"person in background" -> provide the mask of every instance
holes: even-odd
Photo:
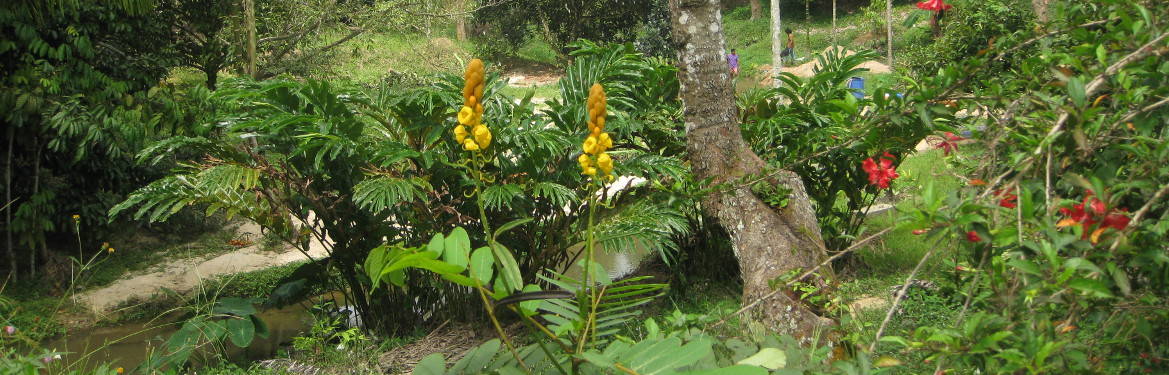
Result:
[[[793,30],[787,27],[785,30],[787,37],[784,50],[781,53],[781,58],[786,58],[786,61],[791,62],[795,61],[794,49],[795,43]]]
[[[739,57],[737,53],[736,49],[732,49],[729,55],[727,55],[727,61],[731,71],[732,77],[737,76],[739,69]]]

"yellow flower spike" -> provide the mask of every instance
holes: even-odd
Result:
[[[597,165],[604,174],[608,175],[612,172],[613,168],[613,161],[608,153],[602,152],[597,157]]]
[[[465,150],[470,151],[476,151],[480,149],[478,144],[476,144],[474,140],[470,138],[468,138],[464,140],[463,146]]]
[[[612,140],[609,133],[601,133],[599,137],[598,144],[604,151],[612,148],[613,144]]]
[[[583,142],[582,148],[586,154],[595,154],[597,146],[597,137],[590,136]]]
[[[578,158],[578,162],[582,170],[583,171],[590,167],[591,167],[592,161],[590,157],[586,154],[581,154]]]
[[[475,117],[474,111],[471,107],[467,106],[463,106],[461,110],[458,112],[457,119],[460,124],[465,125],[471,125]]]
[[[475,126],[473,130],[474,136],[476,142],[481,148],[485,148],[489,146],[492,138],[492,136],[488,128],[484,125],[480,124],[480,125]]]
[[[466,128],[462,125],[456,125],[454,131],[455,138],[457,142],[461,144],[467,138],[468,134]]]

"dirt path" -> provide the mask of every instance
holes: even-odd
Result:
[[[218,276],[259,270],[306,260],[305,254],[291,248],[286,248],[276,252],[262,250],[259,245],[254,244],[226,254],[210,257],[183,259],[160,265],[161,270],[122,279],[101,288],[87,291],[77,296],[78,302],[86,304],[97,314],[109,313],[128,301],[145,300],[167,289],[182,293],[190,291],[199,286],[202,281],[212,279]],[[246,223],[235,230],[241,235],[249,232],[253,238],[260,238],[260,228],[252,223]],[[309,255],[315,258],[326,257],[325,247],[315,240],[310,245]]]
[[[814,75],[814,70],[819,67],[818,61],[812,56],[801,56],[807,59],[803,64],[791,66],[783,66],[781,71],[791,73],[800,77],[810,77]],[[857,67],[868,69],[869,73],[880,74],[891,73],[890,66],[878,61],[867,61]],[[771,78],[768,73],[772,69],[771,65],[765,65],[758,66],[758,71],[761,72],[762,79],[761,84],[767,86],[771,86]],[[845,55],[852,55],[857,52],[845,49]],[[833,47],[829,47],[820,53],[826,53]]]

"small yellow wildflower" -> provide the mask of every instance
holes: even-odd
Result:
[[[480,148],[478,144],[472,139],[468,138],[464,140],[463,146],[465,150],[470,151],[475,151],[480,150]]]
[[[78,214],[74,214],[73,213],[72,218],[75,221],[79,221],[80,219],[80,215]]]
[[[597,170],[595,167],[588,167],[583,169],[582,174],[591,176],[596,174]]]
[[[115,251],[116,250],[112,247],[110,247],[107,249],[107,253],[109,254],[113,254]]]

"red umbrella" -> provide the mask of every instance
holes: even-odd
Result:
[[[952,8],[952,5],[948,4],[945,4],[943,0],[929,0],[916,3],[916,7],[923,10],[934,11],[944,10],[948,10]]]

